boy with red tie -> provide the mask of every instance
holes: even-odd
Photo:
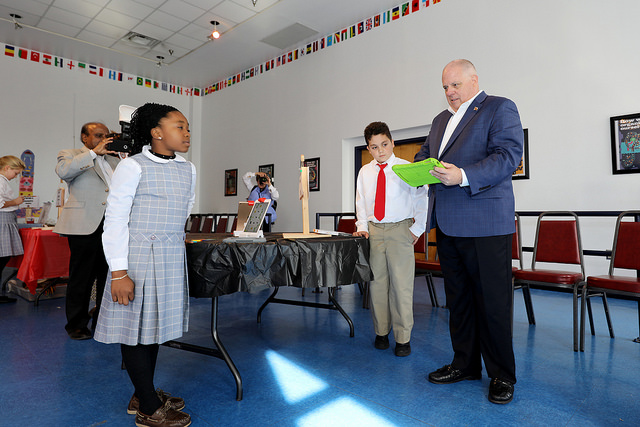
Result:
[[[362,167],[357,177],[356,200],[357,230],[354,235],[363,236],[369,239],[370,247],[370,255],[369,259],[374,278],[370,285],[372,315],[376,336],[374,344],[375,348],[383,350],[389,347],[388,334],[392,328],[396,344],[395,356],[407,356],[411,353],[410,340],[413,323],[414,245],[425,230],[427,209],[427,194],[424,187],[415,188],[402,181],[392,170],[392,165],[409,163],[408,161],[398,158],[393,153],[394,143],[387,125],[382,122],[373,122],[365,128],[364,135],[368,149],[374,160]]]

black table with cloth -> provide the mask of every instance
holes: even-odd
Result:
[[[164,345],[214,356],[225,360],[236,380],[237,400],[242,400],[242,383],[239,373],[221,342],[217,332],[218,297],[238,292],[258,292],[268,288],[275,290],[259,310],[258,321],[262,310],[270,302],[339,310],[349,324],[351,337],[353,334],[353,324],[333,296],[337,286],[370,281],[372,277],[368,261],[369,251],[368,240],[362,237],[342,236],[331,236],[315,238],[285,239],[281,233],[265,233],[266,242],[224,242],[232,234],[188,234],[186,246],[190,297],[212,299],[211,332],[216,349],[202,347],[172,340]],[[322,304],[299,301],[282,300],[275,298],[279,286],[291,286],[301,288],[327,287],[330,304]]]

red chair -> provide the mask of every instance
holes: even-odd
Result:
[[[585,277],[583,256],[578,217],[574,212],[543,212],[538,217],[533,257],[531,269],[521,269],[513,271],[514,286],[534,285],[540,288],[550,290],[564,290],[573,292],[573,337],[574,351],[578,351],[578,303],[579,291]],[[580,271],[543,269],[537,267],[537,263],[551,263],[577,266]],[[558,216],[564,219],[551,219]]]
[[[430,297],[431,303],[433,307],[440,307],[433,282],[433,274],[436,273],[441,275],[441,268],[439,260],[437,260],[437,252],[430,256],[429,253],[429,241],[435,234],[435,229],[421,235],[418,241],[414,246],[415,264],[415,273],[416,277],[421,276],[425,277],[428,292]]]
[[[622,212],[617,218],[608,275],[594,276],[588,276],[582,291],[581,323],[580,330],[580,350],[584,352],[584,324],[585,306],[589,306],[589,312],[591,315],[590,298],[594,296],[602,296],[605,314],[611,339],[615,337],[608,308],[606,295],[615,295],[638,300],[639,321],[640,319],[640,221],[640,210]],[[615,269],[626,269],[635,270],[636,277],[617,275],[613,274]],[[635,222],[623,221],[625,216],[635,216]],[[591,334],[595,335],[592,317],[590,316]],[[640,338],[636,338],[636,342],[640,341]]]
[[[356,218],[339,218],[335,230],[341,232],[352,234],[357,231],[356,222]]]
[[[188,232],[193,233],[200,233],[201,219],[202,215],[200,214],[191,214],[190,217],[191,222],[188,226]]]
[[[200,232],[203,233],[211,233],[213,228],[214,219],[214,215],[208,215],[204,217],[204,219],[203,224]]]
[[[227,228],[228,217],[219,217],[216,224],[214,233],[225,233]]]
[[[523,269],[523,264],[521,240],[521,230],[520,225],[519,216],[516,212],[516,218],[515,223],[516,227],[516,231],[513,235],[512,242],[512,260],[517,260],[519,264],[519,267],[512,266],[512,271],[514,272]],[[535,316],[533,308],[529,284],[526,282],[518,282],[518,284],[514,284],[514,290],[518,289],[522,289],[523,295],[528,321],[530,325],[535,325]]]

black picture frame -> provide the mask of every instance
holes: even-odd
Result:
[[[528,133],[528,129],[523,129],[524,135],[524,139],[523,154],[519,165],[512,175],[512,180],[526,179],[530,179],[529,170],[529,154]]]
[[[309,191],[320,191],[320,158],[319,157],[315,158],[304,159],[304,166],[309,167]]]
[[[273,179],[274,175],[274,164],[265,164],[267,165],[262,165],[258,166],[258,171],[261,172],[265,173],[270,177],[268,178]]]
[[[617,174],[640,173],[640,113],[610,117],[611,137],[612,169],[612,174]]]
[[[224,193],[225,191],[225,196],[237,196],[237,179],[238,169],[230,169],[225,171],[225,176],[224,180],[225,186]]]

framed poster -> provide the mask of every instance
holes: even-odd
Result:
[[[528,129],[524,129],[524,141],[523,154],[519,165],[512,175],[512,180],[519,179],[529,179],[529,161],[528,138]]]
[[[265,173],[270,177],[268,178],[273,179],[274,175],[274,164],[268,164],[266,165],[261,165],[258,167],[258,171],[261,172]]]
[[[612,156],[612,168],[613,174],[640,173],[640,112],[634,114],[612,117],[610,118],[611,134]]]
[[[304,166],[309,167],[309,191],[320,191],[320,157],[316,158],[304,159]]]
[[[237,196],[237,175],[238,169],[231,169],[229,170],[225,170],[225,196]]]

